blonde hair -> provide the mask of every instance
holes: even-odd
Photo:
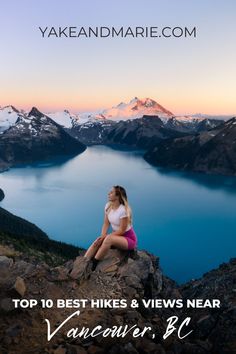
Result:
[[[119,202],[124,205],[128,216],[129,222],[131,225],[132,223],[132,210],[128,202],[127,194],[125,188],[121,187],[123,186],[115,185],[117,186],[113,186],[113,187],[115,190],[116,195],[119,197]],[[111,205],[111,202],[110,204],[107,209],[109,209]]]

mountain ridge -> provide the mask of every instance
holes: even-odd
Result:
[[[158,144],[147,151],[144,155],[144,157],[148,162],[157,166],[166,167],[183,170],[187,170],[212,174],[220,174],[236,176],[236,119],[235,117],[218,126],[207,131],[201,132],[197,134],[184,137],[166,140],[162,144]]]
[[[54,122],[51,118],[46,116],[35,107],[34,106],[27,115],[18,112],[15,123],[3,131],[0,135],[0,165],[7,166],[11,166],[20,163],[31,162],[48,159],[55,156],[62,155],[71,155],[83,152],[87,147],[69,135],[58,123]]]
[[[46,112],[45,114],[59,124],[66,128],[70,128],[79,124],[83,124],[88,121],[93,121],[115,120],[113,121],[140,118],[144,115],[158,116],[165,122],[174,117],[176,119],[185,123],[196,120],[213,119],[221,119],[225,120],[233,117],[229,115],[218,116],[198,113],[198,114],[176,115],[164,107],[154,100],[148,97],[139,99],[137,96],[127,103],[121,102],[117,105],[109,108],[87,112],[83,112],[71,113],[67,108],[62,111]],[[23,110],[18,110],[13,106],[8,105],[0,109],[0,133],[1,131],[1,127],[8,120],[5,116],[5,122],[3,116],[1,116],[2,112],[13,110],[18,113],[27,114],[27,112]]]

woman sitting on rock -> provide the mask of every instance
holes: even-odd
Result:
[[[130,250],[134,249],[137,245],[137,237],[133,229],[132,224],[132,214],[131,209],[128,203],[127,196],[126,192],[124,188],[120,186],[114,186],[108,194],[108,201],[105,206],[105,212],[104,223],[102,229],[101,234],[92,244],[85,253],[84,257],[88,259],[93,261],[92,270],[96,270],[95,269],[99,260],[102,260],[112,245],[113,246],[119,249],[126,250]],[[110,224],[113,230],[111,234],[107,234]]]

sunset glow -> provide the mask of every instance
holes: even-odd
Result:
[[[111,3],[106,0],[102,0],[98,2],[74,0],[69,4],[54,0],[49,3],[45,0],[33,4],[26,0],[19,2],[11,0],[2,4],[2,13],[11,14],[11,20],[9,25],[9,14],[4,17],[0,24],[1,35],[1,61],[0,74],[1,78],[0,99],[0,106],[12,105],[19,109],[29,110],[33,105],[43,112],[67,109],[73,113],[109,108],[122,102],[128,102],[134,97],[149,97],[176,114],[188,114],[195,113],[236,115],[236,101],[235,97],[236,87],[236,58],[234,20],[236,5],[235,1],[214,1],[214,15],[211,1],[202,0],[196,1],[181,0],[177,3],[173,1],[151,1],[132,0],[128,2],[123,0],[118,3]],[[197,38],[89,38],[41,38],[37,26],[53,26],[88,25],[160,26],[196,26]],[[131,15],[135,6],[136,12],[135,20]],[[30,16],[27,15],[30,6]]]

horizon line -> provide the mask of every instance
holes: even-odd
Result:
[[[0,109],[3,109],[7,107],[12,107],[19,111],[21,114],[21,111],[25,111],[27,114],[34,107],[36,108],[43,113],[52,113],[68,111],[68,112],[73,114],[88,113],[86,112],[91,113],[96,111],[100,111],[102,112],[103,110],[110,109],[117,106],[111,106],[107,108],[96,108],[92,109],[90,108],[86,109],[82,109],[64,108],[45,108],[40,108],[39,109],[40,105],[30,105],[19,108],[18,107],[17,105],[11,104],[6,104],[4,105],[0,104]],[[215,116],[213,115],[220,116],[236,116],[236,112],[234,113],[203,113],[204,111],[197,112],[191,113],[187,112],[183,113],[173,113],[173,116],[177,116],[184,115],[182,116],[189,115],[206,115]],[[151,99],[161,106],[165,109],[167,109],[166,108],[157,102],[155,100]],[[123,103],[128,104],[131,100],[128,103],[121,101]],[[140,98],[141,101],[145,98]],[[145,97],[146,100],[149,97]]]

